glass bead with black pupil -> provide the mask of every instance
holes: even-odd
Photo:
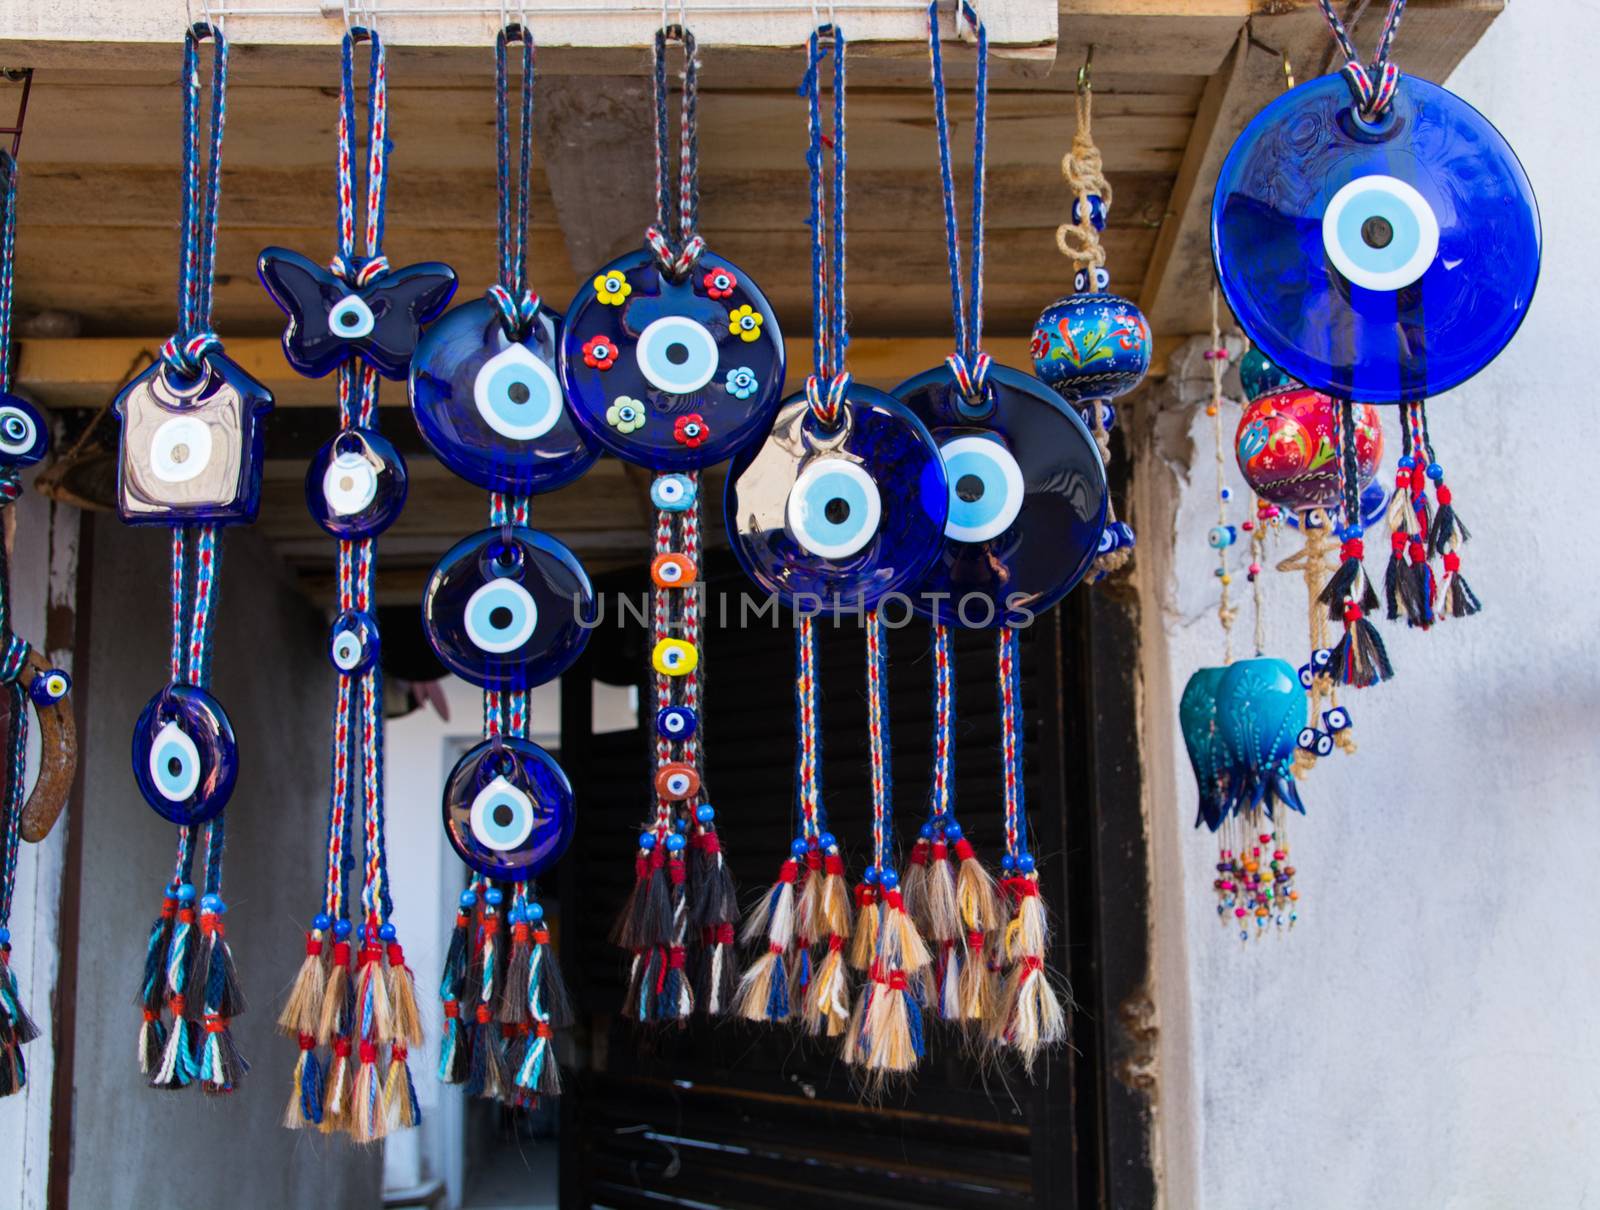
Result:
[[[781,396],[785,373],[785,349],[775,312],[744,271],[707,250],[681,283],[660,274],[652,252],[643,250],[622,256],[584,281],[567,313],[560,362],[562,379],[575,417],[591,438],[624,460],[656,470],[686,471],[720,463],[764,435]],[[593,355],[597,338],[616,351],[614,358]],[[614,285],[620,277],[628,291],[597,289],[596,282]],[[636,424],[628,403],[643,403],[641,422]]]
[[[1106,536],[1107,486],[1099,452],[1084,422],[1061,396],[1030,374],[994,363],[986,376],[986,411],[977,416],[946,366],[931,369],[905,382],[892,392],[929,428],[945,456],[947,475],[953,480],[948,523],[939,555],[910,596],[917,610],[944,623],[976,629],[1021,624],[1057,603],[1088,571]]]
[[[676,742],[686,741],[696,733],[698,722],[696,712],[688,707],[674,705],[661,708],[656,715],[655,724],[658,735]]]
[[[340,432],[322,446],[310,461],[305,482],[306,504],[314,521],[327,533],[339,539],[357,539],[377,536],[389,527],[402,511],[407,496],[408,480],[405,461],[395,446],[374,430],[354,428]]]
[[[162,689],[146,704],[135,725],[132,743],[132,767],[140,792],[153,810],[176,825],[192,826],[211,820],[226,807],[238,775],[238,754],[232,727],[219,702],[203,689],[184,684],[173,684]]]
[[[423,594],[424,631],[435,653],[450,671],[479,687],[503,691],[529,688],[552,680],[572,665],[585,648],[596,613],[593,592],[585,571],[571,551],[550,535],[517,525],[483,530],[458,542],[436,563]]]
[[[803,394],[785,401],[765,442],[741,453],[730,469],[723,502],[733,549],[745,574],[788,606],[837,600],[842,608],[872,608],[888,593],[912,589],[938,554],[949,508],[949,490],[937,444],[922,423],[893,397],[870,387],[853,384],[838,427],[830,432],[813,415]]]
[[[329,658],[336,671],[346,675],[360,675],[373,666],[380,654],[380,638],[377,620],[371,613],[350,609],[337,616],[330,630]]]
[[[1416,76],[1402,75],[1388,110],[1370,123],[1357,115],[1345,78],[1341,75],[1312,80],[1278,97],[1250,122],[1223,162],[1213,200],[1211,235],[1218,276],[1228,304],[1253,343],[1288,377],[1329,395],[1376,403],[1412,401],[1443,392],[1477,373],[1505,347],[1528,312],[1540,269],[1542,237],[1534,191],[1509,144],[1482,115],[1455,95]]]
[[[520,882],[547,872],[560,858],[571,842],[575,827],[574,795],[567,776],[552,756],[534,742],[514,737],[493,737],[474,746],[459,759],[447,779],[442,801],[443,820],[450,844],[468,866],[483,877]]]
[[[568,409],[558,370],[563,318],[541,304],[527,337],[518,343],[507,336],[498,307],[485,298],[456,306],[426,330],[411,365],[409,391],[412,410],[424,440],[443,464],[467,481],[491,491],[530,495],[550,491],[578,479],[598,457],[602,448],[589,440]]]

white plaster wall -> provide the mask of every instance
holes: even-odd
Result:
[[[1519,152],[1541,200],[1546,252],[1538,295],[1524,329],[1493,367],[1429,408],[1438,451],[1472,536],[1462,568],[1486,605],[1484,614],[1420,635],[1383,623],[1398,677],[1350,698],[1361,752],[1324,760],[1303,787],[1310,817],[1293,828],[1303,919],[1291,937],[1242,945],[1217,923],[1210,887],[1216,842],[1193,829],[1195,788],[1175,730],[1178,695],[1193,668],[1220,661],[1212,557],[1203,538],[1216,513],[1209,423],[1200,410],[1165,414],[1141,466],[1138,512],[1147,661],[1143,670],[1162,1047],[1159,1140],[1166,1205],[1184,1210],[1415,1208],[1458,1210],[1588,1206],[1600,1198],[1600,939],[1590,892],[1600,856],[1600,615],[1591,534],[1600,419],[1590,338],[1600,267],[1594,200],[1600,193],[1600,160],[1584,130],[1600,99],[1592,58],[1600,42],[1600,6],[1588,0],[1512,3],[1449,83],[1498,125]],[[1303,599],[1295,579],[1270,578],[1270,654],[1304,660]],[[1388,543],[1378,541],[1367,565],[1380,576]]]

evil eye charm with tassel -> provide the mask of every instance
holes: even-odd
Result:
[[[1132,302],[1108,291],[1110,277],[1104,268],[1079,269],[1074,285],[1078,292],[1062,297],[1046,307],[1035,324],[1030,347],[1036,375],[1070,402],[1114,398],[1134,389],[1142,382],[1149,369],[1153,346],[1149,327],[1140,309]]]
[[[1212,207],[1212,246],[1222,290],[1239,323],[1268,358],[1305,385],[1339,397],[1381,403],[1417,400],[1450,389],[1482,369],[1507,344],[1528,311],[1540,267],[1541,233],[1536,203],[1526,175],[1505,139],[1472,107],[1443,88],[1412,76],[1401,77],[1389,106],[1371,122],[1359,115],[1344,75],[1312,79],[1264,108],[1236,140],[1221,169]]]
[[[595,603],[588,576],[570,550],[551,536],[521,526],[505,526],[474,533],[451,548],[436,565],[427,583],[423,603],[424,627],[431,646],[445,666],[466,681],[488,690],[521,690],[547,682],[564,672],[582,653],[594,623]]]
[[[889,394],[852,384],[833,427],[821,422],[803,394],[784,403],[765,442],[741,454],[729,472],[724,503],[733,549],[745,573],[784,602],[872,609],[887,593],[907,591],[917,584],[939,552],[949,509],[949,492],[938,448],[923,423]]]
[[[443,817],[448,838],[463,861],[477,873],[491,879],[521,882],[546,872],[562,856],[572,839],[575,823],[574,798],[567,776],[547,751],[532,742],[518,738],[497,736],[480,743],[463,755],[449,775],[443,796]]]
[[[1060,395],[1029,374],[1000,365],[988,367],[979,400],[969,400],[948,367],[934,368],[901,384],[893,393],[930,429],[941,450],[949,489],[949,513],[941,552],[913,599],[918,608],[946,624],[975,628],[1020,624],[1058,602],[1089,570],[1106,534],[1107,484],[1099,452],[1084,423]]]
[[[657,470],[690,470],[722,462],[764,433],[780,398],[785,376],[785,347],[772,307],[743,271],[712,253],[704,252],[682,282],[675,282],[660,272],[653,254],[646,249],[615,260],[580,289],[567,314],[561,360],[562,377],[577,418],[595,440],[625,460]]]
[[[371,272],[371,263],[355,273],[353,282],[295,252],[274,246],[261,251],[257,269],[264,288],[289,319],[281,339],[287,361],[300,375],[323,378],[354,353],[388,379],[404,378],[424,325],[441,313],[456,290],[457,278],[448,265],[430,261],[399,269]]]
[[[24,467],[37,464],[49,450],[49,433],[43,417],[33,405],[14,395],[0,393],[0,467]]]
[[[132,768],[141,792],[154,811],[175,824],[191,826],[206,822],[221,812],[229,801],[238,773],[238,756],[232,727],[220,704],[204,690],[184,684],[172,684],[150,699],[136,722],[132,746]]]
[[[258,512],[263,461],[264,416],[273,406],[272,395],[227,357],[213,351],[203,357],[198,377],[187,381],[157,361],[120,392],[112,406],[122,424],[118,479],[118,513],[128,524],[252,523]]]
[[[558,370],[562,328],[561,316],[541,305],[525,338],[519,341],[507,336],[499,309],[485,298],[454,308],[424,334],[411,367],[409,383],[412,408],[422,436],[439,460],[465,480],[491,491],[530,495],[552,490],[580,477],[600,454],[567,410]]]
[[[321,447],[310,462],[305,483],[306,503],[314,521],[331,536],[342,539],[372,538],[387,529],[402,511],[407,493],[407,474],[404,459],[388,440],[373,430],[354,428],[342,431]]]
[[[1297,738],[1306,723],[1306,697],[1293,668],[1281,659],[1259,657],[1235,662],[1224,670],[1216,685],[1217,734],[1229,762],[1230,808],[1240,810],[1265,809],[1269,817],[1278,803],[1304,814],[1304,808],[1292,770]]]

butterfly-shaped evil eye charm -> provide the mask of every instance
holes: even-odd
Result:
[[[1312,508],[1334,509],[1339,503],[1339,470],[1333,443],[1337,418],[1335,403],[1329,396],[1306,387],[1292,387],[1257,397],[1244,407],[1235,436],[1238,466],[1251,488],[1262,500],[1299,512]],[[1355,404],[1355,451],[1359,482],[1364,489],[1376,476],[1383,446],[1381,423],[1377,408],[1369,404]]]
[[[350,282],[296,252],[271,246],[260,253],[257,270],[265,289],[288,318],[282,340],[286,359],[297,372],[310,377],[323,377],[354,354],[389,379],[404,378],[424,325],[441,313],[456,290],[457,278],[450,266],[432,261],[373,274],[369,280]]]
[[[853,385],[832,430],[815,418],[803,394],[784,402],[765,442],[739,455],[728,476],[724,508],[734,551],[747,575],[787,604],[840,602],[846,608],[871,608],[887,594],[913,588],[939,552],[949,508],[949,494],[939,449],[923,423],[891,396],[871,388]]]
[[[1212,247],[1223,291],[1238,320],[1262,353],[1296,381],[1338,397],[1381,403],[1420,399],[1455,386],[1491,361],[1515,333],[1530,305],[1540,266],[1542,232],[1532,189],[1510,146],[1479,112],[1449,92],[1416,76],[1402,75],[1388,108],[1372,122],[1358,115],[1344,76],[1312,79],[1263,108],[1235,142],[1220,171],[1211,214]]]
[[[198,376],[190,382],[174,375],[158,361],[125,386],[112,405],[122,424],[119,454],[118,513],[126,524],[148,524],[253,522],[258,511],[263,460],[264,416],[273,407],[272,395],[226,356],[213,351],[204,357]]]
[[[32,465],[42,460],[49,448],[49,433],[41,413],[30,403],[14,395],[0,393],[0,466],[21,467]]]
[[[396,448],[385,438],[373,430],[354,428],[339,432],[312,457],[304,484],[308,509],[316,523],[329,535],[346,540],[372,537],[384,531],[399,515],[405,503],[408,482],[405,461]]]
[[[562,378],[575,415],[594,440],[628,461],[659,470],[688,470],[722,462],[764,433],[782,391],[785,365],[783,339],[770,304],[741,269],[707,251],[680,282],[661,274],[652,253],[645,249],[612,262],[579,290],[566,316],[561,359]]]
[[[412,361],[409,382],[412,409],[424,440],[444,464],[465,480],[491,491],[531,494],[552,490],[580,477],[599,455],[600,447],[590,442],[567,410],[558,372],[562,327],[561,317],[547,307],[539,307],[527,336],[519,342],[506,334],[498,308],[485,298],[452,309],[425,332]]]
[[[547,682],[566,670],[583,651],[595,620],[595,601],[588,577],[572,552],[551,536],[524,527],[506,526],[473,534],[450,549],[435,567],[426,586],[423,604],[425,633],[437,656],[450,670],[471,683],[487,689],[519,690]]]
[[[376,663],[380,652],[380,638],[376,618],[370,613],[357,610],[348,610],[338,615],[330,629],[329,644],[329,659],[336,671],[347,676],[363,674]]]
[[[149,805],[159,814],[178,825],[193,825],[205,822],[223,811],[231,795],[238,773],[237,751],[232,727],[220,704],[201,688],[176,683],[165,688],[150,699],[136,722],[132,746],[132,764],[136,782]]]
[[[487,878],[520,881],[543,874],[561,857],[572,839],[575,825],[574,797],[569,780],[555,760],[540,746],[519,738],[499,737],[481,742],[461,757],[448,777],[443,798],[443,818],[448,838],[463,862]]]
[[[675,705],[661,708],[657,713],[655,723],[657,734],[663,738],[676,742],[686,741],[694,735],[697,729],[698,721],[696,712],[690,708]]]
[[[965,398],[947,367],[932,369],[901,384],[893,393],[931,429],[943,456],[949,491],[949,514],[942,551],[912,598],[918,609],[947,624],[976,628],[1023,624],[1061,599],[1088,570],[1100,549],[1116,549],[1116,536],[1106,528],[1107,486],[1097,447],[1082,420],[1060,395],[1031,375],[997,364],[988,367],[983,398],[977,405]]]

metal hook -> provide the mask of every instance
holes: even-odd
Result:
[[[1084,61],[1078,70],[1076,88],[1080,94],[1092,92],[1092,67],[1095,44],[1089,44]]]

